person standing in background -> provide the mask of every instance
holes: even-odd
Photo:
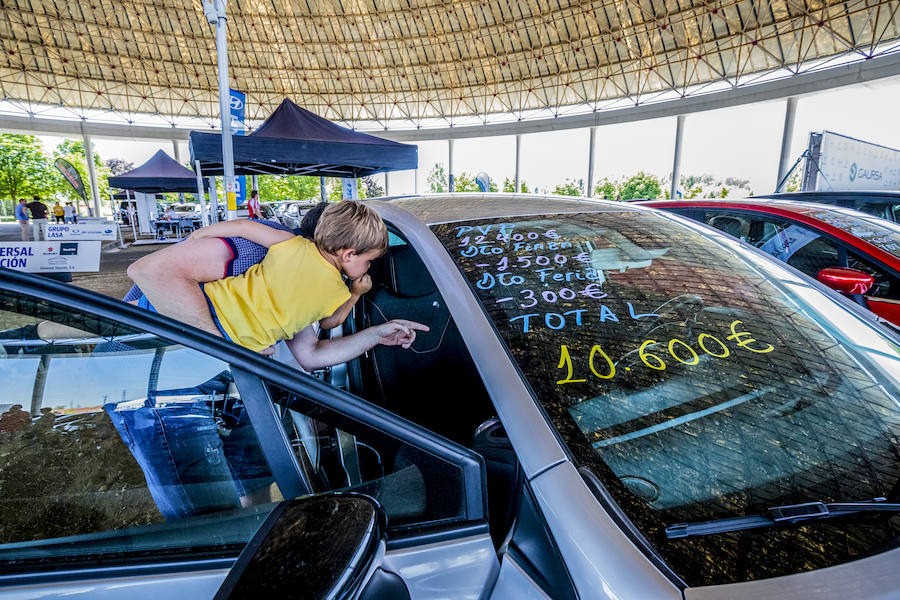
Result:
[[[76,209],[71,202],[66,202],[64,209],[64,217],[65,223],[77,223]]]
[[[52,208],[54,219],[56,223],[62,223],[64,220],[64,209],[60,204],[58,200],[57,200]]]
[[[259,195],[257,190],[253,190],[251,193],[247,203],[249,215],[249,219],[261,219],[263,218],[261,213]]]
[[[30,211],[32,219],[33,237],[36,242],[43,238],[42,226],[47,223],[47,218],[48,208],[40,199],[40,197],[35,195],[30,203],[26,204],[26,206]]]
[[[26,206],[25,199],[20,199],[18,203],[15,207],[15,217],[21,228],[21,241],[29,241],[29,233],[28,229],[29,221],[29,214]]]

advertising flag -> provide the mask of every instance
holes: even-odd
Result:
[[[55,162],[55,165],[65,178],[86,203],[87,200],[86,193],[84,184],[80,175],[76,168],[71,163],[59,157]]]
[[[230,88],[230,111],[232,135],[244,135],[245,131],[245,107],[246,97],[244,93]],[[235,191],[236,203],[239,206],[245,203],[247,195],[246,192],[246,176],[239,176],[235,178],[236,187]]]

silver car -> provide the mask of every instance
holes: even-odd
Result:
[[[0,489],[3,498],[0,591],[5,597],[208,598],[234,588],[236,573],[252,573],[276,516],[285,531],[330,527],[325,520],[283,524],[284,504],[293,498],[351,492],[374,499],[385,526],[350,569],[334,561],[334,596],[369,598],[606,598],[610,599],[801,598],[890,598],[900,590],[898,527],[900,481],[900,340],[853,303],[770,257],[687,219],[628,204],[500,194],[460,194],[371,201],[390,227],[391,245],[371,270],[374,283],[338,336],[397,317],[430,325],[410,349],[379,346],[352,361],[309,375],[161,317],[88,292],[12,272],[0,271],[1,358]],[[281,579],[303,574],[309,563],[290,553],[270,553]]]

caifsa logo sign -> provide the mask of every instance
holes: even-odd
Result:
[[[244,104],[241,98],[231,95],[230,98],[230,106],[231,110],[238,111],[243,109]]]
[[[856,178],[857,174],[857,167],[856,163],[852,163],[850,167],[850,176],[849,178],[852,183]]]

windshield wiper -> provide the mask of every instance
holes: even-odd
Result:
[[[717,534],[722,533],[800,523],[815,520],[839,517],[868,512],[900,512],[900,503],[888,503],[885,498],[881,497],[865,502],[837,503],[810,502],[801,504],[771,507],[766,515],[750,515],[742,517],[720,519],[693,523],[683,523],[672,525],[666,528],[665,532],[668,539],[674,539]]]

